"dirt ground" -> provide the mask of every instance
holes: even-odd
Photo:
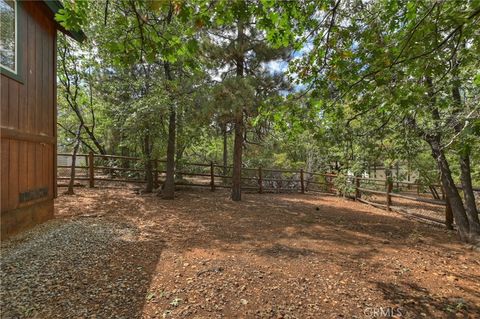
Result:
[[[2,244],[2,281],[12,282],[13,287],[2,294],[3,317],[65,318],[70,317],[109,318],[395,318],[480,318],[480,253],[458,242],[454,233],[359,203],[329,195],[273,194],[244,194],[242,202],[231,202],[227,191],[189,190],[178,191],[175,201],[165,201],[154,195],[138,195],[131,189],[77,189],[74,196],[60,196],[56,203],[56,219]],[[60,265],[58,260],[49,261],[37,269],[56,269],[44,276],[37,275],[15,288],[22,266],[14,266],[18,258],[26,258],[22,265],[37,265],[44,256],[38,252],[51,246],[53,240],[59,248],[68,245],[90,245],[78,249],[70,248],[63,253],[73,256]],[[30,292],[36,301],[26,298],[23,303],[15,295]],[[35,242],[31,249],[37,252],[32,258],[28,244]],[[51,236],[42,241],[37,238],[51,232]]]

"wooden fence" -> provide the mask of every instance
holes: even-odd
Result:
[[[242,168],[242,190],[256,191],[260,193],[275,192],[331,192],[335,190],[333,180],[336,175],[306,172],[302,169],[297,170],[287,169],[260,168]],[[142,158],[124,156],[92,154],[78,154],[75,167],[76,171],[75,181],[87,181],[89,187],[95,187],[100,182],[146,183],[144,162]],[[175,185],[180,186],[208,187],[213,191],[217,188],[231,188],[232,166],[225,167],[212,162],[204,163],[183,162],[177,165]],[[58,153],[59,158],[57,167],[59,174],[57,181],[70,180],[71,161],[62,161],[60,157],[71,158],[72,154],[64,153]],[[154,186],[158,187],[163,181],[166,173],[165,166],[166,161],[154,159],[152,163],[152,170]],[[64,183],[58,186],[66,186]]]
[[[358,177],[353,177],[355,185],[355,200],[377,207],[385,209],[389,211],[393,210],[407,213],[416,217],[428,220],[432,222],[445,224],[447,228],[452,229],[453,227],[453,217],[451,209],[442,190],[440,189],[441,197],[436,190],[440,185],[434,185],[429,187],[433,198],[429,198],[419,192],[419,186],[424,186],[416,183],[388,180],[373,179]],[[402,203],[393,204],[393,198],[419,203],[424,203],[430,206],[437,206],[444,207],[445,219],[440,219],[423,214],[419,214],[411,211],[407,211],[400,207]],[[377,196],[377,198],[384,197],[384,203],[375,202],[362,198],[366,194],[372,194]],[[402,188],[401,186],[408,189],[417,189],[416,196],[411,194],[413,192],[405,192],[408,194],[401,194]],[[378,185],[383,185],[383,190],[379,189]],[[394,189],[394,185],[396,185],[396,189]]]
[[[295,170],[287,169],[260,168],[242,168],[242,190],[252,191],[260,193],[275,192],[314,192],[333,193],[353,198],[358,201],[388,210],[394,210],[437,223],[445,224],[449,228],[453,228],[453,217],[449,206],[439,185],[423,185],[409,182],[375,179],[349,176],[345,178],[344,185],[334,182],[338,175],[327,173],[308,172],[301,169]],[[76,180],[88,182],[89,188],[107,182],[146,183],[145,172],[145,160],[135,157],[94,154],[77,154]],[[232,167],[220,165],[213,162],[204,163],[179,162],[177,165],[175,186],[209,187],[212,192],[217,188],[231,188]],[[401,208],[407,204],[419,203],[434,207],[443,207],[444,219],[438,218],[438,210],[434,217],[409,211]],[[165,177],[165,160],[154,159],[152,163],[152,170],[154,187],[160,186]],[[56,178],[60,181],[70,179],[69,174],[71,167],[71,154],[58,153],[58,172],[68,172],[68,176],[61,174]],[[419,190],[429,188],[430,192],[422,192]],[[66,163],[60,159],[67,159]],[[66,186],[64,183],[58,186]]]

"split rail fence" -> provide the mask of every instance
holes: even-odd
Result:
[[[383,209],[396,211],[436,223],[444,224],[449,228],[453,228],[453,218],[450,207],[439,185],[423,185],[409,182],[377,179],[349,176],[340,184],[336,174],[311,172],[302,170],[262,168],[242,168],[242,190],[264,193],[297,192],[303,193],[310,192],[332,193],[345,196]],[[112,182],[129,183],[146,183],[145,160],[141,158],[115,155],[90,154],[77,154],[75,169],[75,175],[76,186],[87,186],[91,187],[104,186]],[[220,165],[213,162],[205,163],[178,162],[176,166],[176,186],[201,187],[208,187],[212,192],[217,188],[231,188],[232,167]],[[73,155],[66,153],[59,153],[57,159],[58,181],[70,181],[71,160]],[[154,187],[159,187],[164,181],[166,160],[151,160]],[[61,183],[57,186],[67,186]]]
[[[428,185],[429,193],[419,191],[426,186],[415,183],[400,181],[375,179],[358,177],[352,177],[352,183],[354,183],[354,196],[355,200],[377,207],[385,209],[388,211],[395,211],[408,214],[412,216],[436,223],[445,224],[447,228],[453,229],[453,215],[449,204],[440,185]]]
[[[333,192],[335,189],[333,181],[336,175],[306,172],[302,169],[297,170],[289,169],[275,169],[258,167],[260,168],[242,168],[242,190],[258,191],[259,193],[270,192]],[[91,154],[76,154],[75,181],[80,182],[86,182],[90,188],[109,182],[140,183],[146,183],[145,160],[141,158],[115,155]],[[232,166],[225,167],[214,162],[204,163],[181,162],[176,164],[176,186],[208,187],[213,191],[217,188],[231,188]],[[58,153],[57,163],[58,181],[70,181],[71,160],[72,155],[67,153]],[[165,168],[166,160],[151,160],[154,185],[156,188],[163,183],[166,172]],[[87,186],[78,182],[75,186]],[[61,183],[57,186],[67,186]]]

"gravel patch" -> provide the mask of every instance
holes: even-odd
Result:
[[[56,227],[41,227],[27,234],[25,238],[9,243],[2,249],[0,278],[2,283],[0,298],[0,306],[2,310],[2,318],[25,318],[29,317],[54,318],[96,317],[101,318],[131,318],[140,312],[149,281],[149,275],[145,266],[145,261],[141,257],[148,247],[139,240],[139,231],[132,227],[98,220],[82,219],[66,221],[62,223],[54,223]]]

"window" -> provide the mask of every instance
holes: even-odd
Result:
[[[1,26],[0,31],[0,66],[7,71],[16,75],[18,74],[17,40],[18,36],[17,25],[17,15],[18,11],[17,6],[17,1],[7,0],[0,0],[0,22]]]

